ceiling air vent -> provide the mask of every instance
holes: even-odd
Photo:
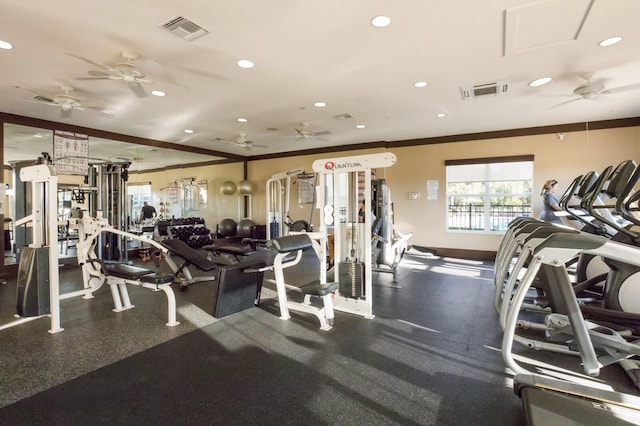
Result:
[[[177,36],[188,41],[191,41],[208,33],[208,31],[195,23],[183,17],[179,16],[167,21],[160,26]]]
[[[467,100],[472,99],[479,97],[486,96],[497,96],[502,95],[507,93],[508,89],[508,84],[505,82],[493,82],[495,83],[490,83],[472,86],[464,86],[460,88],[463,100]]]

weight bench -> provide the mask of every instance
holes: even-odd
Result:
[[[215,276],[205,276],[193,278],[188,266],[193,265],[200,270],[206,272],[215,270],[220,264],[209,259],[202,251],[195,249],[180,239],[167,239],[160,242],[170,253],[165,259],[175,275],[177,280],[180,284],[180,291],[186,291],[188,286],[197,282],[206,281],[211,281],[215,280]],[[176,265],[171,256],[174,254],[180,257],[184,260],[180,266]]]
[[[208,245],[203,246],[202,248],[218,256],[225,258],[231,258],[231,263],[241,263],[245,261],[245,259],[257,253],[257,246],[259,245],[264,246],[267,240],[247,238],[243,238],[239,241],[234,242],[230,241],[225,241],[229,238],[225,238]]]
[[[143,268],[124,264],[116,263],[106,264],[99,259],[88,259],[88,263],[94,265],[98,264],[99,273],[103,274],[106,282],[110,287],[114,304],[113,312],[119,312],[136,307],[130,301],[127,288],[127,284],[138,285],[156,291],[164,291],[167,298],[168,308],[168,321],[165,325],[174,326],[180,324],[176,319],[176,304],[175,295],[170,285],[174,281],[175,277],[171,274],[156,272]]]
[[[280,318],[286,320],[290,318],[289,309],[314,314],[320,322],[320,329],[326,331],[331,329],[334,322],[333,293],[338,287],[338,282],[324,283],[317,279],[301,285],[293,285],[285,282],[284,269],[294,266],[300,262],[306,249],[313,248],[313,242],[307,234],[295,234],[268,241],[267,246],[277,252],[272,265],[264,269],[274,271],[275,279],[268,279],[264,281],[275,283],[276,285],[280,310]],[[319,276],[320,261],[315,253],[307,259],[312,265],[305,264],[305,270],[312,270],[313,276]],[[292,290],[304,295],[304,302],[295,302],[288,299],[287,290]],[[317,297],[322,299],[322,307],[312,306],[311,297]],[[289,254],[294,255],[292,259]]]

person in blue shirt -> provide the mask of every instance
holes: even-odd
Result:
[[[556,186],[558,182],[553,179],[545,182],[541,190],[540,194],[543,198],[542,207],[542,211],[539,217],[540,219],[551,223],[563,224],[555,212],[558,211],[562,211],[562,209],[559,205],[559,201],[554,194]]]

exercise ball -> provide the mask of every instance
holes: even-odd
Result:
[[[221,187],[221,191],[223,195],[232,195],[236,192],[237,186],[236,188],[236,184],[231,181],[226,181],[222,183]]]
[[[247,180],[243,180],[239,182],[238,187],[238,191],[242,194],[251,194],[253,191],[253,183]]]
[[[235,220],[228,218],[221,221],[218,226],[218,232],[221,236],[226,237],[235,236],[237,233],[237,224]]]
[[[246,218],[241,220],[240,220],[237,226],[237,235],[244,238],[250,238],[252,237],[253,229],[255,225],[255,222],[250,219]]]

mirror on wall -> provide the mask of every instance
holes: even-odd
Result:
[[[15,247],[16,233],[13,226],[16,216],[16,194],[14,186],[14,165],[25,166],[35,162],[46,153],[54,159],[54,131],[45,129],[10,123],[4,123],[4,181],[7,185],[3,202],[5,237],[5,250],[4,265],[16,263]],[[164,148],[106,139],[89,136],[86,143],[88,164],[115,163],[130,163],[128,170],[132,172],[162,169],[179,165],[203,163],[223,159],[219,157]],[[63,192],[62,209],[66,208],[67,195],[74,185],[81,185],[85,176],[58,174],[58,183]],[[69,253],[68,246],[61,248],[62,254]],[[31,198],[29,194],[19,193],[18,197]],[[26,216],[23,211],[19,217]],[[21,209],[30,209],[29,205]]]
[[[163,168],[183,164],[189,164],[213,161],[223,159],[222,157],[215,157],[208,155],[138,144],[88,136],[88,150],[87,155],[92,162],[106,162],[113,161],[118,162],[127,161],[131,162],[130,171],[140,171]],[[19,161],[37,159],[44,151],[54,156],[54,139],[53,130],[43,129],[9,123],[4,123],[4,162],[6,166],[12,161]]]

